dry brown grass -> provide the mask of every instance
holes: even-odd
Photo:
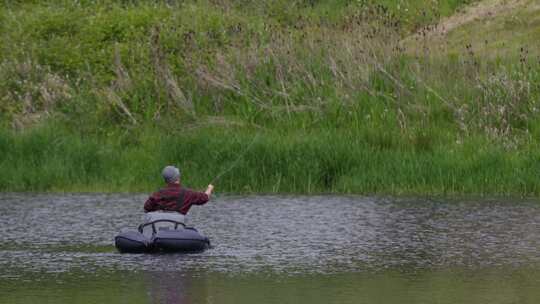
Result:
[[[0,108],[3,112],[11,114],[12,122],[12,126],[16,129],[23,129],[30,125],[36,124],[56,113],[56,109],[63,103],[68,101],[73,95],[73,89],[65,78],[30,60],[26,59],[21,61],[9,62],[6,61],[0,64],[0,73],[2,73],[0,80],[4,86],[9,86],[10,89],[3,90],[5,94],[0,101]]]
[[[167,108],[177,107],[183,110],[187,114],[191,116],[195,116],[195,111],[193,101],[189,98],[186,95],[180,87],[176,78],[172,72],[166,60],[166,56],[161,47],[160,38],[160,27],[155,27],[152,32],[150,39],[151,56],[155,77],[157,81],[156,85],[157,95],[161,95],[159,91],[163,88],[166,92],[167,100],[166,104]],[[159,116],[159,112],[156,112],[156,117]]]
[[[279,113],[288,112],[320,110],[326,101],[321,98],[319,90],[331,84],[344,102],[353,102],[352,97],[361,90],[373,95],[377,95],[369,82],[373,71],[381,71],[399,87],[403,86],[393,75],[385,70],[384,66],[395,57],[395,51],[397,35],[385,41],[364,37],[368,28],[364,25],[357,25],[346,33],[339,30],[332,30],[319,28],[306,32],[310,34],[299,38],[287,32],[275,33],[270,42],[263,48],[252,47],[226,50],[216,56],[215,64],[198,66],[194,72],[197,77],[198,85],[204,90],[229,91],[249,100],[261,110],[270,110]],[[307,93],[302,100],[293,99],[300,86]]]

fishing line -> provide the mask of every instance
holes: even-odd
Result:
[[[230,167],[229,167],[224,171],[223,171],[211,180],[210,184],[212,184],[223,176],[229,172],[239,164],[239,162],[242,158],[249,150],[256,140],[260,135],[260,133],[258,133],[253,139],[249,145],[246,148],[236,159]]]

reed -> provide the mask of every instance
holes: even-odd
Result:
[[[164,164],[176,164],[182,169],[185,185],[196,188],[202,188],[219,173],[228,169],[242,152],[242,161],[217,181],[220,191],[238,193],[328,193],[455,195],[468,194],[491,195],[538,195],[540,189],[536,180],[539,153],[532,147],[511,152],[502,147],[494,147],[485,138],[468,139],[459,146],[450,147],[437,145],[429,150],[417,149],[398,133],[389,135],[389,144],[377,146],[366,140],[369,135],[361,131],[320,129],[305,133],[299,132],[266,131],[257,134],[251,129],[225,130],[221,128],[199,129],[189,134],[174,134],[154,137],[158,130],[150,129],[114,135],[109,139],[78,134],[57,126],[48,126],[23,134],[2,134],[0,144],[3,157],[0,168],[4,173],[0,178],[0,189],[10,191],[150,191],[161,185],[159,171]],[[250,141],[254,141],[249,150],[244,150]]]

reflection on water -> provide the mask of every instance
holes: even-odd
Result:
[[[191,283],[193,280],[191,277],[187,276],[180,272],[152,272],[146,271],[143,275],[148,294],[153,303],[191,303],[190,296],[190,292],[193,287]]]
[[[147,303],[199,304],[206,303],[240,304],[245,303],[310,303],[314,304],[343,303],[359,304],[366,303],[389,303],[412,304],[431,303],[450,304],[459,303],[490,304],[505,303],[536,304],[540,298],[540,274],[533,269],[523,268],[492,268],[473,271],[464,269],[418,271],[413,273],[387,271],[376,273],[365,273],[361,272],[330,274],[309,274],[290,276],[283,276],[263,272],[259,273],[229,274],[216,272],[162,271],[79,273],[44,274],[18,281],[0,281],[0,303],[124,303],[128,304]]]
[[[337,293],[341,302],[362,303],[362,299],[385,303],[434,303],[428,299],[439,296],[441,303],[469,302],[482,303],[496,295],[500,303],[512,303],[521,292],[519,303],[536,303],[540,298],[534,287],[539,284],[540,256],[540,205],[536,202],[469,201],[441,201],[410,199],[378,199],[349,196],[286,197],[264,196],[218,198],[203,207],[193,208],[189,222],[210,237],[214,248],[201,254],[123,255],[116,252],[113,245],[113,237],[123,229],[136,227],[141,220],[144,195],[33,195],[3,194],[0,202],[0,303],[20,302],[54,294],[57,303],[67,302],[85,289],[89,294],[79,302],[89,302],[98,298],[107,302],[152,303],[205,303],[262,302],[295,302],[329,303]],[[34,286],[34,297],[24,289],[25,283]],[[477,295],[476,302],[465,298],[466,294]],[[452,295],[448,290],[448,285],[457,291]]]

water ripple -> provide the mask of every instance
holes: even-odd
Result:
[[[391,268],[426,268],[504,266],[540,263],[540,204],[533,202],[471,201],[441,201],[410,199],[383,199],[349,196],[286,197],[280,196],[218,197],[204,207],[194,207],[190,215],[191,223],[211,239],[214,248],[201,254],[135,255],[118,254],[113,247],[113,237],[122,230],[135,228],[140,222],[145,195],[117,194],[26,195],[16,194],[5,194],[0,197],[0,265],[4,270],[0,276],[5,278],[16,277],[20,271],[51,272],[67,272],[76,269],[90,270],[101,268],[136,271],[168,271],[184,269],[198,269],[222,272],[246,272],[263,270],[291,273],[318,273],[372,271]]]

